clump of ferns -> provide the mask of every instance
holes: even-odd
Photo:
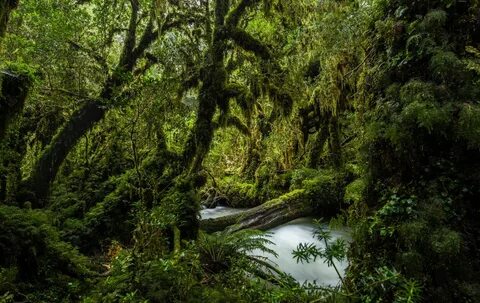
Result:
[[[247,275],[259,277],[263,279],[274,279],[275,276],[283,276],[281,272],[266,257],[259,254],[268,254],[277,257],[277,253],[268,246],[275,244],[269,239],[271,235],[267,233],[255,230],[242,230],[237,232],[232,233],[225,231],[210,234],[204,233],[200,233],[198,243],[198,247],[200,255],[200,260],[203,268],[208,275],[212,275],[220,273],[224,273],[234,268],[241,268]]]

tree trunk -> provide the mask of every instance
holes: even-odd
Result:
[[[314,214],[314,208],[305,189],[299,189],[278,198],[269,201],[261,205],[241,213],[235,214],[213,219],[206,219],[201,221],[201,228],[208,232],[220,231],[228,228],[229,231],[237,231],[243,229],[255,229],[264,230],[275,227],[301,217],[310,216]]]
[[[342,163],[342,153],[340,139],[340,133],[338,117],[332,114],[330,118],[328,127],[330,138],[329,137],[330,157],[333,165],[338,168],[341,167]]]
[[[184,148],[183,156],[186,167],[190,174],[195,174],[200,170],[202,163],[210,148],[214,133],[215,128],[212,122],[217,106],[221,108],[228,107],[228,101],[225,96],[225,87],[227,76],[226,71],[224,66],[226,46],[225,37],[222,36],[222,31],[224,24],[224,18],[228,11],[228,5],[217,1],[215,27],[214,35],[212,43],[205,57],[206,68],[201,77],[202,86],[200,87],[199,98],[199,103],[195,125]]]
[[[308,161],[307,166],[310,168],[318,168],[320,162],[320,158],[324,149],[325,142],[327,141],[328,137],[328,129],[326,125],[324,125],[317,133],[313,142],[312,141],[312,146],[309,152]]]
[[[33,207],[42,207],[45,199],[48,195],[51,183],[55,178],[61,165],[71,150],[82,136],[104,117],[106,109],[93,101],[89,101],[79,109],[73,113],[72,117],[54,138],[51,143],[46,149],[38,161],[29,179],[25,181],[24,186],[27,191],[33,191],[28,196],[20,197],[22,199],[32,199]],[[22,194],[26,194],[25,190]]]

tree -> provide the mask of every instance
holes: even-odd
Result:
[[[98,96],[85,101],[58,132],[47,147],[38,160],[31,175],[24,183],[25,190],[34,193],[33,199],[37,206],[42,206],[49,193],[50,185],[55,178],[61,165],[71,150],[82,136],[104,117],[109,107],[114,106],[124,98],[128,98],[128,94],[125,90],[126,85],[131,82],[133,77],[144,74],[152,65],[157,63],[156,58],[147,52],[151,45],[167,32],[183,23],[187,23],[191,20],[174,14],[170,15],[160,24],[157,19],[156,5],[152,2],[142,7],[138,0],[131,0],[130,16],[121,51],[116,64],[112,70],[103,70],[108,74]],[[88,53],[105,68],[107,68],[106,59],[99,56],[75,42],[68,42],[75,48]],[[140,65],[141,59],[146,59],[147,63]],[[111,28],[111,33],[115,32],[117,28]]]

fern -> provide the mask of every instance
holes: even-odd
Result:
[[[445,11],[441,10],[432,10],[427,14],[419,25],[420,29],[427,32],[434,32],[439,30],[443,28],[445,25],[447,21],[447,14]]]
[[[300,243],[292,253],[297,262],[305,263],[315,262],[317,258],[322,258],[327,265],[334,268],[343,285],[343,278],[334,262],[335,260],[340,261],[344,260],[346,257],[346,248],[347,246],[344,240],[338,239],[332,242],[332,237],[330,231],[324,227],[325,225],[322,220],[315,220],[316,229],[313,234],[318,240],[323,242],[325,246],[324,248],[318,247],[311,243]]]
[[[240,265],[246,270],[252,272],[259,268],[265,269],[271,272],[274,268],[268,265],[267,258],[259,255],[254,255],[255,252],[260,252],[277,256],[276,252],[267,246],[273,245],[273,242],[269,240],[270,235],[261,231],[251,230],[242,230],[234,233],[220,232],[212,234],[200,233],[198,244],[201,258],[205,271],[214,273],[228,270],[236,265]]]
[[[460,138],[465,140],[469,144],[470,148],[478,148],[480,145],[480,106],[478,105],[465,104],[460,112],[459,119],[457,127],[457,134]]]

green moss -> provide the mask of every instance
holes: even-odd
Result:
[[[365,192],[367,185],[368,185],[366,180],[365,179],[359,178],[352,182],[347,185],[345,189],[345,195],[344,200],[349,203],[356,203],[361,202],[364,200]]]
[[[305,189],[296,189],[294,190],[289,192],[277,198],[271,200],[265,203],[266,206],[272,206],[276,205],[281,204],[287,201],[294,201],[300,199],[305,199],[307,193]]]
[[[298,189],[303,187],[303,183],[305,180],[312,179],[316,177],[321,173],[319,170],[310,168],[303,168],[299,169],[296,169],[289,173],[290,177],[290,190]]]
[[[219,183],[220,190],[226,197],[228,205],[235,208],[245,208],[257,206],[264,202],[258,190],[258,186],[254,183],[246,182],[236,177],[227,177],[222,179]]]

